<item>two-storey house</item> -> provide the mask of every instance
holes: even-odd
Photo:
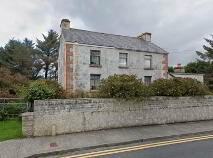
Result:
[[[75,29],[70,27],[70,21],[67,19],[62,19],[60,27],[61,27],[60,46],[58,64],[59,64],[58,77],[58,81],[63,87],[67,93],[72,92],[77,90],[90,91],[96,90],[98,84],[101,79],[106,78],[110,75],[121,74],[136,75],[139,79],[147,84],[151,83],[154,80],[161,78],[167,78],[168,66],[168,53],[162,49],[158,46],[151,42],[151,33],[143,33],[137,37],[133,37],[103,33],[83,30]]]

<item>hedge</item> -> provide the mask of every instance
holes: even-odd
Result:
[[[155,96],[175,96],[173,97],[182,96],[189,96],[204,95],[209,94],[209,91],[207,87],[203,84],[196,80],[189,78],[184,78],[164,79],[160,79],[156,80],[152,83],[150,85],[146,85],[141,82],[137,78],[136,76],[132,75],[112,75],[114,76],[109,76],[108,78],[101,81],[97,93],[99,97],[114,98],[124,98],[128,99],[133,98],[137,98]]]

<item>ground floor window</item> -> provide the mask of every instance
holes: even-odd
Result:
[[[102,75],[98,74],[91,74],[90,77],[90,89],[92,90],[96,90],[98,85],[100,81],[100,76]]]
[[[144,76],[144,83],[146,84],[150,84],[151,82],[151,80],[152,76]]]

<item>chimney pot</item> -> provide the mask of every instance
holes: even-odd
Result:
[[[142,35],[137,36],[137,38],[142,39],[146,41],[151,41],[151,35],[153,34],[146,32],[144,33],[140,34]]]
[[[62,30],[63,29],[69,29],[70,27],[70,20],[68,19],[62,19],[61,22],[60,26]]]

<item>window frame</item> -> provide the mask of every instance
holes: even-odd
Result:
[[[119,67],[128,67],[128,53],[125,53],[119,52]],[[123,64],[121,64],[121,60],[124,59],[125,61],[125,65]],[[123,56],[120,55],[125,55],[125,57]]]
[[[90,74],[90,90],[97,90],[97,87],[100,82],[100,79],[101,79],[101,74]],[[94,83],[92,83],[93,81]],[[94,86],[92,87],[92,86]],[[94,85],[93,85],[94,84]],[[94,87],[94,88],[93,87]]]
[[[101,66],[101,51],[99,50],[90,50],[90,65],[93,66]],[[97,58],[98,58],[98,63],[94,63],[92,62],[94,57]]]
[[[152,68],[152,55],[144,55],[144,69],[149,70],[153,69]],[[146,67],[146,61],[149,61],[150,62],[149,67]],[[150,59],[147,58],[148,56],[149,58]]]

